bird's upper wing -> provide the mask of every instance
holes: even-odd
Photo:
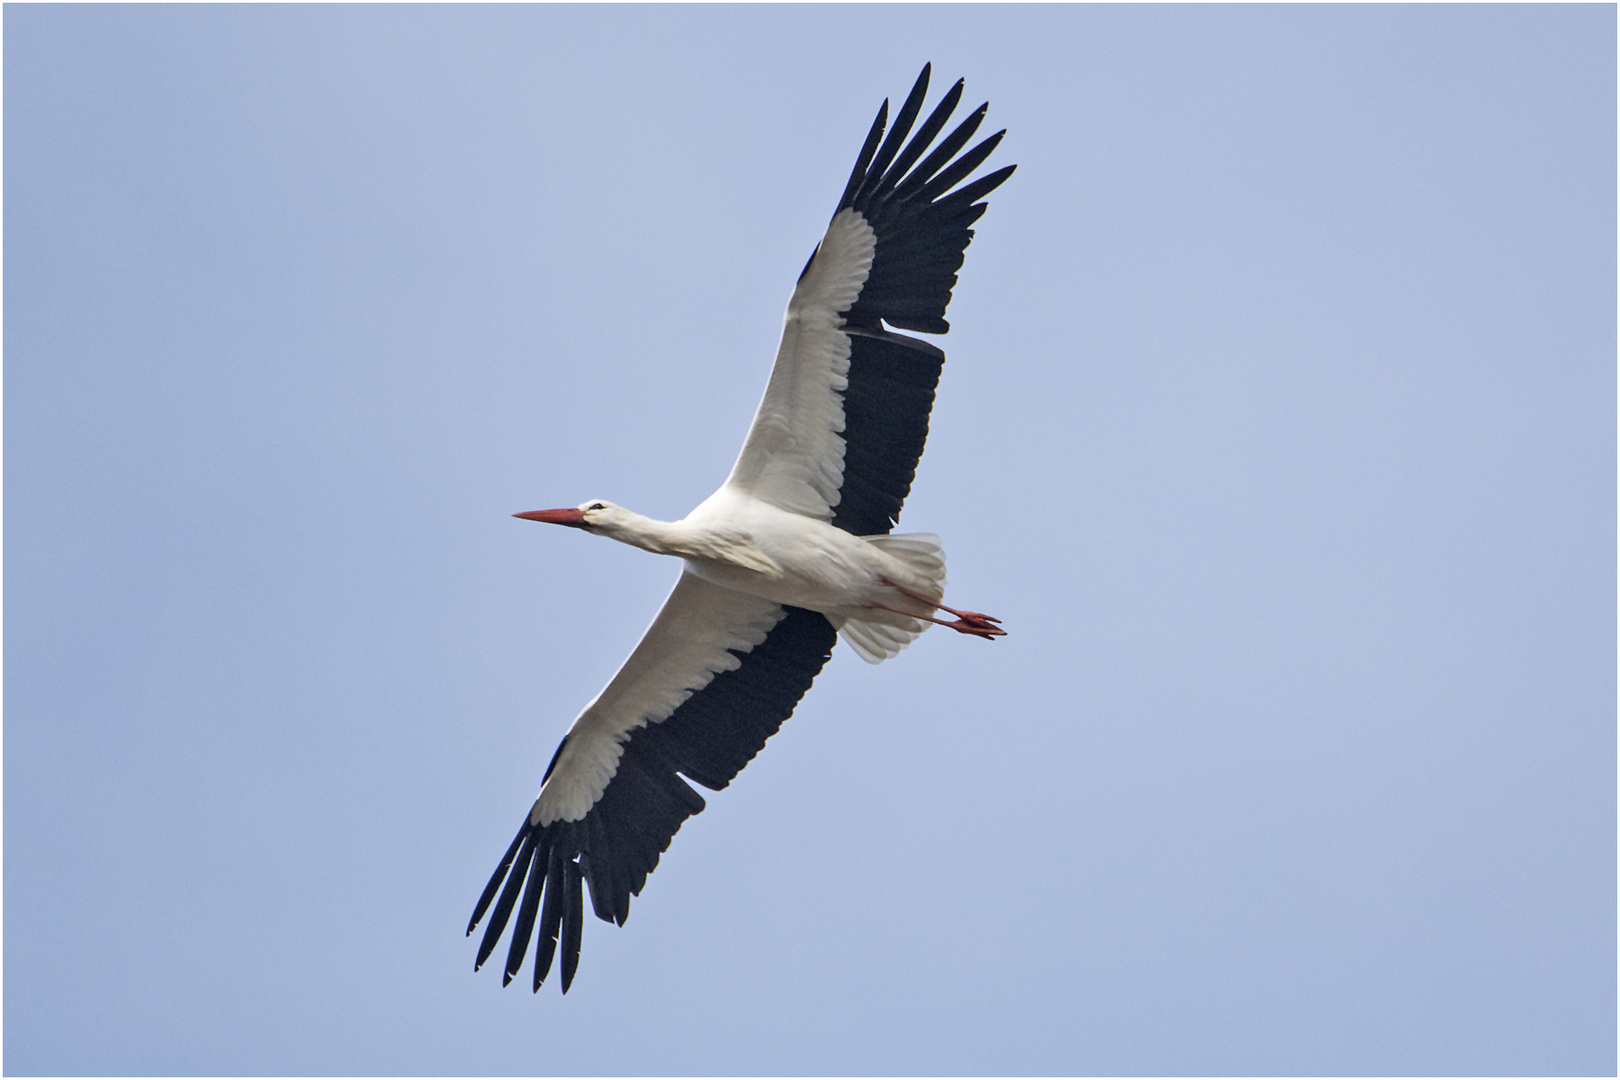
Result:
[[[789,511],[824,520],[858,535],[887,533],[896,522],[926,440],[929,416],[944,354],[933,345],[889,328],[944,334],[950,327],[944,316],[976,221],[987,207],[980,200],[1014,172],[1010,165],[957,188],[992,153],[1004,131],[961,153],[985,116],[987,104],[979,107],[919,163],[961,99],[963,82],[956,83],[907,142],[926,93],[930,71],[926,65],[885,139],[887,100],[872,126],[830,226],[804,270],[787,308],[783,336],[769,384],[727,485]]]
[[[478,952],[478,967],[490,956],[516,907],[517,917],[505,967],[505,983],[521,966],[538,917],[540,932],[533,987],[537,990],[551,967],[560,934],[563,943],[562,982],[565,993],[577,968],[583,916],[582,882],[589,882],[593,912],[605,921],[625,922],[631,895],[638,893],[684,819],[704,809],[704,800],[678,773],[712,790],[724,788],[778,730],[828,659],[836,634],[825,616],[728,590],[685,572],[642,640],[618,674],[577,719],[556,752],[535,803],[481,897],[468,928],[469,935],[495,900],[494,911]]]

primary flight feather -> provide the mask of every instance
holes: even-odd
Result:
[[[713,790],[724,788],[778,730],[826,662],[838,635],[871,664],[895,655],[933,623],[990,640],[1005,633],[993,617],[944,605],[945,562],[936,536],[891,533],[915,475],[944,354],[936,346],[900,331],[942,334],[950,329],[944,315],[985,197],[1015,171],[1010,165],[964,183],[1002,140],[1000,131],[963,152],[988,111],[983,104],[930,150],[961,99],[960,79],[912,134],[927,91],[930,68],[925,66],[885,137],[889,102],[879,109],[830,224],[793,291],[769,384],[732,472],[722,487],[679,522],[657,522],[603,500],[515,516],[579,529],[684,560],[684,572],[645,636],[618,674],[572,724],[543,777],[540,792],[476,905],[467,933],[490,913],[474,967],[481,967],[511,924],[503,981],[510,982],[537,937],[533,984],[538,991],[561,947],[561,984],[566,994],[577,972],[588,883],[591,911],[619,925],[681,823],[706,805],[686,779]]]

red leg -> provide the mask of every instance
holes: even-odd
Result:
[[[947,621],[927,616],[920,616],[879,605],[872,605],[895,613],[923,619],[968,634],[991,640],[998,636],[1005,636],[1007,632],[998,626],[1000,620],[981,613],[955,609],[918,595],[884,578],[883,583],[914,600],[958,617],[955,621]]]
[[[1006,636],[1007,631],[990,624],[999,621],[967,612],[958,613],[951,609],[943,609],[955,614],[960,614],[964,617],[954,621],[948,621],[891,608],[884,605],[869,605],[873,608],[890,612],[908,617],[921,619],[968,634],[991,640],[999,636]]]

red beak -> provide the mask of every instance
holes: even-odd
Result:
[[[587,527],[583,512],[578,509],[570,508],[515,513],[513,516],[518,518],[560,525],[582,528]]]

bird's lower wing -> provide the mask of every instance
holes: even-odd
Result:
[[[480,899],[468,928],[469,935],[495,903],[476,961],[480,967],[495,948],[515,910],[517,916],[505,966],[505,982],[520,969],[537,921],[540,929],[534,981],[536,990],[548,973],[561,938],[563,989],[571,984],[578,962],[584,906],[582,883],[589,883],[592,909],[599,918],[623,924],[630,902],[685,819],[705,808],[703,799],[681,775],[715,791],[726,786],[781,726],[827,660],[836,634],[822,614],[760,600],[684,573],[660,613],[621,670],[575,722],[551,762],[539,796]]]

